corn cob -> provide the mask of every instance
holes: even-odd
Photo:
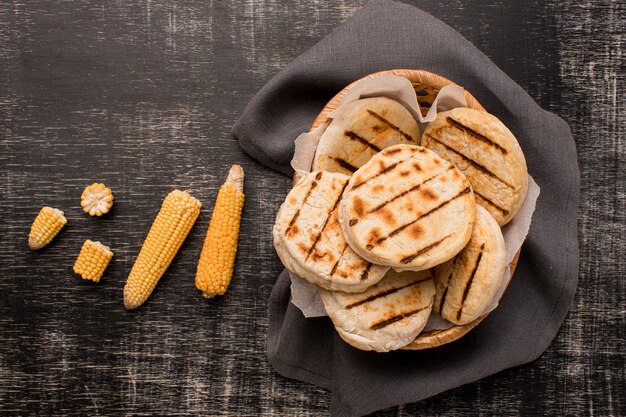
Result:
[[[113,256],[113,253],[110,248],[102,244],[98,241],[94,242],[90,240],[86,240],[83,245],[73,268],[73,271],[84,279],[90,280],[98,283]]]
[[[48,245],[64,226],[68,222],[64,215],[63,211],[47,206],[42,208],[33,223],[30,230],[28,243],[31,250],[36,250]]]
[[[147,237],[131,270],[124,289],[124,304],[127,309],[135,309],[145,302],[168,267],[194,224],[200,212],[201,203],[185,191],[174,190],[166,197],[160,210],[152,225]]]
[[[114,197],[111,190],[102,183],[93,183],[93,184],[85,188],[81,196],[81,205],[84,211],[91,216],[101,216],[109,211],[113,204]]]
[[[201,291],[203,296],[209,298],[225,293],[231,280],[237,248],[241,214],[244,202],[243,185],[244,173],[242,168],[238,165],[233,165],[225,182],[219,190],[210,223],[201,253],[196,276],[196,287]]]

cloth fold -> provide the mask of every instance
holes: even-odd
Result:
[[[501,119],[517,137],[526,157],[529,171],[542,190],[514,277],[498,308],[474,330],[456,342],[427,351],[398,351],[385,354],[360,351],[342,342],[328,318],[305,319],[300,311],[289,302],[289,275],[284,271],[278,278],[269,302],[268,359],[280,374],[331,389],[331,416],[358,416],[403,403],[414,402],[537,358],[548,346],[556,334],[572,302],[578,278],[577,210],[580,178],[574,142],[567,124],[555,115],[543,110],[515,83],[481,52],[447,25],[414,7],[386,0],[373,0],[312,48],[294,60],[261,89],[251,101],[232,131],[243,149],[263,164],[287,175],[294,174],[289,164],[294,150],[293,140],[308,127],[327,101],[349,83],[369,73],[392,68],[417,68],[443,75],[468,89],[484,107]]]

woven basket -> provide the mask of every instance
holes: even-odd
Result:
[[[423,115],[428,111],[440,89],[447,85],[457,85],[446,78],[423,70],[401,69],[395,69],[372,73],[352,83],[343,89],[328,102],[311,125],[310,130],[330,121],[329,115],[335,110],[346,93],[359,81],[381,75],[396,75],[404,77],[411,81],[415,90]],[[443,345],[459,339],[479,324],[490,313],[488,313],[467,324],[459,326],[454,326],[448,329],[423,332],[411,343],[402,349],[408,350],[422,350]],[[485,111],[478,101],[465,89],[465,97],[469,108]],[[518,260],[520,252],[518,251],[509,266],[512,275]]]

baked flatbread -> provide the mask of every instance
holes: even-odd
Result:
[[[385,97],[373,97],[359,100],[349,103],[337,113],[320,138],[312,166],[314,170],[344,173],[350,175],[370,159],[374,155],[381,150],[396,144],[404,143],[417,145],[420,137],[419,125],[408,110],[398,102]]]
[[[501,226],[507,223],[514,217],[525,198],[528,186],[528,176],[525,158],[517,140],[507,127],[496,117],[488,113],[467,108],[457,108],[450,111],[439,113],[434,121],[429,124],[423,134],[421,144],[457,166],[470,181],[478,203],[484,206]]]
[[[278,212],[273,232],[275,248],[281,260],[287,269],[309,281],[326,289],[353,292],[362,291],[380,280],[389,268],[372,264],[358,256],[347,244],[341,232],[337,217],[337,207],[350,177],[343,174],[315,171],[300,180],[287,196],[285,201]]]
[[[359,169],[351,178],[339,207],[339,217],[342,231],[347,242],[362,257],[376,264],[390,266],[397,270],[423,270],[441,263],[455,256],[468,243],[474,223],[475,209],[474,198],[470,184],[457,168],[426,148],[408,145],[396,145],[382,151]]]
[[[422,115],[426,116],[434,101],[439,93],[440,89],[431,86],[423,83],[411,81],[415,91]]]
[[[500,228],[495,220],[483,206],[476,205],[476,222],[469,243],[456,257],[433,269],[437,290],[435,302],[435,311],[443,318],[457,325],[461,325],[471,322],[483,314],[491,302],[501,285],[506,265],[505,254],[505,243]]]
[[[411,343],[425,326],[431,311],[435,292],[435,286],[429,271],[400,273],[390,270],[382,280],[362,293],[354,294],[321,290],[320,294],[326,310],[341,338],[351,345],[360,349],[382,352],[398,349]]]

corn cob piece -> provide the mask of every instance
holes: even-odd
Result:
[[[175,190],[167,195],[159,212],[151,227],[150,231],[130,272],[124,290],[124,304],[127,309],[135,309],[145,302],[168,267],[197,219],[202,205],[199,201],[186,192]]]
[[[28,243],[31,250],[36,250],[48,245],[64,226],[68,222],[64,215],[63,211],[51,207],[45,206],[40,211],[33,223],[30,230]]]
[[[232,277],[237,247],[241,216],[244,200],[243,187],[244,171],[239,165],[232,165],[225,182],[219,190],[210,223],[201,253],[196,276],[196,287],[201,291],[204,297],[211,298],[217,295],[222,295],[226,292]]]
[[[111,190],[102,183],[93,183],[93,184],[85,188],[81,196],[81,204],[83,210],[91,216],[101,216],[109,211],[113,204],[114,197]]]
[[[90,240],[86,240],[83,245],[76,261],[73,267],[73,271],[84,279],[99,282],[104,272],[113,256],[113,253],[110,248],[102,244],[98,241],[94,242]]]

